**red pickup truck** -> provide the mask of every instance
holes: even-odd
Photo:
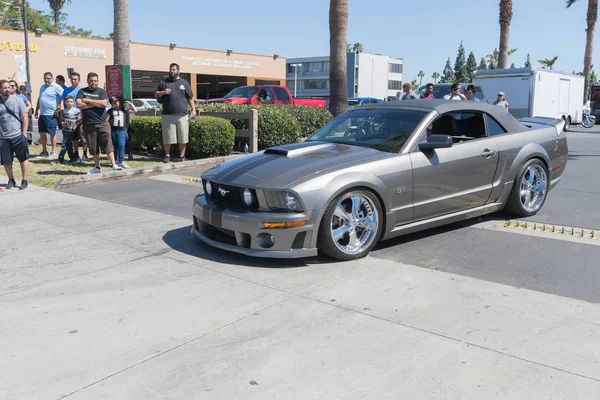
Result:
[[[203,101],[203,103],[245,104],[286,104],[317,107],[320,108],[326,108],[326,101],[314,99],[294,99],[286,86],[264,85],[259,85],[255,86],[244,86],[235,88],[223,98],[217,99],[211,99]]]

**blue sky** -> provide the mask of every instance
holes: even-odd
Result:
[[[287,58],[329,54],[328,0],[253,0],[208,1],[204,0],[130,0],[131,41],[161,44],[176,43],[180,46],[210,49],[232,49],[238,52],[261,54],[278,54]],[[388,0],[350,0],[349,12],[348,42],[362,42],[366,52],[377,53],[404,58],[406,79],[414,79],[419,70],[425,70],[427,81],[435,70],[441,73],[448,57],[454,62],[461,39],[467,52],[473,51],[478,59],[492,52],[499,42],[498,0],[426,0],[410,1]],[[567,11],[564,0],[515,0],[509,47],[519,49],[508,61],[523,66],[528,52],[535,67],[538,59],[559,56],[555,69],[569,72],[582,70],[585,44],[585,19],[587,0],[581,0]],[[87,0],[74,0],[63,9],[68,15],[69,24],[92,30],[96,33],[107,34],[112,31],[112,0]],[[48,11],[47,0],[30,0],[33,6]],[[600,57],[598,45],[594,45],[595,60]],[[596,43],[600,43],[600,35],[596,33]]]

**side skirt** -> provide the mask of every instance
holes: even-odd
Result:
[[[404,235],[453,223],[458,222],[499,211],[504,207],[504,203],[492,203],[470,209],[425,220],[420,221],[396,227],[384,235],[381,240],[385,240]]]

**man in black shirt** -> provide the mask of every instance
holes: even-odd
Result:
[[[189,129],[188,104],[191,109],[192,119],[196,114],[194,101],[190,84],[179,76],[180,67],[177,63],[172,63],[169,68],[169,77],[161,81],[153,96],[163,105],[162,118],[163,142],[165,154],[164,163],[170,162],[171,145],[179,143],[179,150],[181,159],[185,161],[185,157],[186,145],[189,140]]]
[[[108,93],[103,89],[98,87],[99,82],[98,75],[91,71],[87,76],[88,87],[81,89],[77,94],[76,104],[81,111],[83,122],[83,132],[88,144],[90,153],[93,157],[95,166],[88,174],[96,174],[102,172],[100,165],[100,149],[108,156],[114,171],[123,169],[115,163],[114,152],[111,137],[111,128],[107,121],[107,117],[106,108],[108,104]]]

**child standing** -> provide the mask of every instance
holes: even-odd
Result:
[[[122,168],[130,168],[125,162],[125,147],[127,132],[130,121],[130,114],[137,112],[136,108],[131,102],[127,101],[122,102],[117,96],[111,96],[110,101],[112,108],[108,112],[107,119],[111,127],[111,133],[113,145],[115,152],[115,162]]]
[[[73,148],[72,139],[78,127],[82,121],[81,112],[78,108],[74,107],[75,99],[71,96],[67,96],[65,100],[65,109],[59,113],[60,122],[62,127],[63,140],[62,138],[61,149],[57,160],[50,163],[54,165],[65,163],[64,157],[66,152],[69,157],[69,163],[72,163],[76,161],[78,157],[74,153]]]

